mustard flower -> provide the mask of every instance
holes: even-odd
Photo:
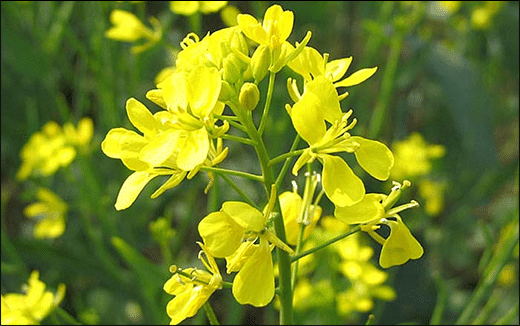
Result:
[[[53,121],[48,122],[43,126],[41,131],[34,133],[23,147],[20,153],[22,164],[15,177],[22,182],[31,176],[49,176],[55,173],[58,169],[68,166],[75,159],[77,152],[86,150],[93,135],[93,126],[91,118],[83,118],[78,124],[77,130],[71,123],[67,123],[62,127],[57,123]]]
[[[336,88],[353,86],[362,83],[373,75],[377,71],[377,67],[367,68],[361,69],[342,79],[353,61],[352,57],[328,61],[328,54],[321,55],[315,48],[306,46],[298,56],[288,63],[288,67],[303,77],[305,83],[310,81],[319,76],[324,76],[333,82],[333,84]],[[295,102],[300,96],[295,84],[290,78],[288,82],[290,95]],[[342,95],[341,100],[349,94],[346,92]],[[299,94],[295,96],[292,94]]]
[[[414,132],[405,139],[401,141],[397,141],[392,144],[392,150],[395,156],[395,165],[391,173],[391,177],[394,179],[399,179],[408,178],[425,175],[431,171],[434,160],[444,156],[445,154],[445,146],[429,144],[419,132]]]
[[[424,251],[421,245],[413,236],[402,220],[398,213],[406,209],[418,206],[417,201],[412,201],[407,204],[392,208],[393,205],[400,195],[402,190],[409,187],[412,184],[406,180],[401,184],[395,182],[390,195],[378,194],[366,194],[360,202],[348,207],[336,207],[334,214],[336,218],[348,224],[361,224],[361,229],[369,234],[375,240],[382,245],[379,261],[381,267],[385,268],[406,263],[410,259],[417,259],[423,256]],[[390,228],[390,234],[386,239],[374,231],[385,225]]]
[[[171,318],[170,325],[174,325],[178,324],[187,318],[193,317],[215,291],[223,287],[223,281],[218,267],[213,257],[202,243],[197,242],[202,249],[199,253],[199,258],[202,262],[207,270],[202,270],[194,268],[181,269],[174,265],[170,267],[170,272],[175,273],[163,286],[164,291],[175,296],[167,305],[167,315]]]
[[[270,71],[277,72],[284,66],[301,52],[310,39],[312,33],[308,32],[296,49],[286,41],[292,32],[294,21],[294,16],[293,11],[285,10],[279,5],[275,4],[268,8],[261,23],[254,17],[248,14],[238,14],[237,19],[238,25],[244,34],[251,40],[259,45],[256,51],[264,52],[265,51],[269,53],[265,60]]]
[[[198,226],[199,233],[203,239],[209,253],[216,257],[225,257],[227,261],[227,274],[238,271],[233,282],[232,291],[235,298],[240,304],[250,304],[257,307],[266,306],[274,297],[275,284],[273,263],[271,253],[272,249],[277,246],[286,251],[292,253],[292,249],[275,236],[272,230],[266,227],[267,220],[271,213],[275,198],[273,190],[267,209],[263,213],[246,203],[232,201],[223,203],[220,211],[211,213],[202,219]]]
[[[293,182],[293,191],[287,191],[279,195],[280,206],[285,228],[287,243],[295,246],[298,242],[301,226],[305,226],[302,240],[306,240],[316,225],[322,213],[322,209],[319,205],[312,204],[314,193],[318,184],[321,180],[319,174],[313,173],[315,174],[306,174],[306,184],[304,190],[303,198],[298,194],[296,184]]]
[[[140,19],[130,12],[118,9],[114,9],[110,15],[110,22],[114,25],[106,31],[105,36],[108,38],[120,41],[133,42],[143,39],[148,40],[143,44],[132,47],[133,52],[138,53],[143,51],[158,42],[162,36],[162,31],[159,23],[157,19],[153,18],[149,21],[155,26],[153,30],[145,26]]]
[[[347,132],[356,125],[356,118],[350,124],[347,119],[352,115],[352,110],[346,113],[341,111],[336,90],[330,80],[322,75],[307,83],[306,90],[303,95],[292,107],[287,104],[286,108],[291,118],[293,125],[300,136],[310,145],[301,155],[293,166],[292,173],[296,176],[298,171],[304,164],[313,162],[316,158],[323,164],[323,186],[326,196],[337,206],[347,206],[355,204],[363,198],[365,191],[364,185],[360,178],[356,176],[346,162],[341,157],[330,154],[341,152],[354,153],[357,161],[363,169],[378,180],[386,180],[394,163],[393,154],[383,143],[357,136],[352,136]],[[328,129],[326,122],[332,123]]]
[[[65,292],[65,285],[60,283],[55,294],[45,290],[46,286],[43,282],[39,280],[39,271],[32,271],[27,285],[22,286],[24,294],[14,293],[9,293],[1,296],[1,325],[39,325],[60,303],[63,299]]]
[[[227,5],[228,1],[170,1],[170,10],[175,13],[187,16],[190,16],[200,11],[203,14],[210,14],[218,11]]]
[[[61,200],[58,196],[48,189],[44,188],[40,188],[36,195],[40,202],[38,202],[31,204],[24,209],[24,214],[29,218],[37,220],[33,232],[35,238],[55,238],[61,236],[65,229],[65,221],[68,208],[66,203]]]
[[[294,15],[292,11],[286,10],[284,11],[280,5],[275,4],[268,8],[265,13],[262,23],[258,22],[256,18],[248,14],[239,14],[237,18],[238,24],[246,36],[258,44],[268,46],[273,49],[281,47],[281,44],[287,40],[292,31],[294,22]]]
[[[216,145],[204,138],[205,133],[195,130],[186,130],[180,127],[181,122],[178,117],[169,111],[163,110],[153,114],[141,103],[132,97],[126,104],[126,108],[129,119],[132,123],[143,135],[124,128],[115,128],[110,130],[101,144],[102,150],[108,157],[121,159],[124,165],[134,172],[125,180],[119,192],[115,205],[117,210],[122,210],[130,207],[139,194],[149,181],[160,175],[170,175],[169,179],[150,196],[156,198],[166,191],[178,185],[185,177],[192,178],[203,164],[212,165],[217,164],[222,161],[227,153],[227,149],[222,149],[222,142],[218,140]],[[202,147],[202,152],[205,157],[201,157],[200,152]],[[193,162],[193,157],[198,160]],[[197,142],[199,139],[202,145]]]

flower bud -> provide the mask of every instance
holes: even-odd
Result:
[[[254,80],[258,83],[264,78],[268,71],[271,64],[271,52],[268,46],[264,45],[259,45],[255,51],[251,59],[251,63],[250,63],[253,76]]]
[[[235,54],[231,53],[225,57],[223,61],[223,74],[222,76],[224,80],[230,82],[228,83],[233,83],[237,81],[238,81],[242,74],[241,73],[241,69],[242,63],[238,57]]]
[[[247,82],[242,85],[240,91],[239,98],[239,102],[244,109],[251,111],[255,109],[259,101],[260,97],[260,93],[258,87],[253,83]]]

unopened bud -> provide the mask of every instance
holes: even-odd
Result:
[[[239,97],[239,102],[244,109],[251,111],[255,109],[259,101],[260,97],[260,93],[258,87],[253,83],[247,82],[242,85],[240,90]]]
[[[268,46],[264,45],[259,45],[253,54],[250,64],[254,80],[258,83],[264,78],[268,71],[271,64],[271,51]]]

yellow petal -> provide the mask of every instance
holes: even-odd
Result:
[[[41,239],[44,238],[56,238],[62,235],[65,230],[66,225],[65,224],[65,220],[64,216],[60,215],[56,216],[48,216],[43,219],[36,224],[33,231],[35,238]]]
[[[159,136],[154,139],[141,149],[139,153],[139,159],[147,163],[151,166],[155,167],[159,166],[171,156],[177,148],[182,132],[181,130],[173,129],[168,129],[163,133]]]
[[[334,82],[338,80],[344,76],[350,65],[352,61],[352,55],[351,57],[340,59],[335,60],[331,61],[326,64],[326,71],[327,77],[331,79]]]
[[[416,240],[402,221],[398,218],[396,222],[390,221],[389,225],[391,229],[390,234],[384,243],[381,252],[379,262],[382,268],[387,268],[397,265],[401,265],[405,263],[410,259],[418,259],[423,255],[424,251],[420,243]]]
[[[152,174],[145,171],[141,171],[132,173],[124,182],[119,192],[115,205],[116,210],[123,210],[131,206],[139,194],[149,181],[159,174]]]
[[[391,170],[394,164],[394,156],[387,146],[380,142],[363,138],[363,137],[353,136],[349,139],[362,145],[354,152],[357,160],[361,167],[372,176],[377,179],[383,181],[388,179]]]
[[[374,68],[365,68],[357,71],[341,81],[334,84],[335,87],[347,87],[359,84],[363,82],[369,78],[377,71],[377,67],[372,67]]]
[[[156,121],[153,116],[151,112],[146,108],[146,106],[134,98],[129,98],[126,103],[126,109],[128,117],[131,123],[140,131],[145,135],[151,135],[155,134],[156,130]]]
[[[214,108],[219,96],[221,88],[221,76],[216,68],[209,68],[205,66],[198,66],[193,70],[191,71],[188,77],[187,89],[188,91],[189,102],[192,112],[192,114],[199,118],[208,117]]]
[[[384,209],[381,203],[382,198],[383,200],[384,195],[376,194],[366,194],[361,201],[351,206],[347,206],[343,207],[336,206],[334,216],[345,223],[350,224],[366,223],[375,219],[383,217],[385,213]]]
[[[187,171],[193,170],[197,166],[205,161],[208,155],[209,147],[209,143],[208,134],[205,128],[199,128],[201,129],[194,130],[187,133],[187,137],[178,154],[177,161],[177,166],[181,169]]]
[[[323,188],[328,198],[337,206],[350,206],[362,200],[365,193],[365,188],[363,183],[353,172],[346,162],[340,157],[324,154],[319,156],[323,165]]]
[[[232,255],[237,250],[240,245],[245,229],[235,222],[227,213],[219,211],[210,213],[199,222],[198,229],[199,233],[202,238],[207,249],[213,257],[221,258]]]
[[[275,284],[273,264],[268,242],[267,240],[260,237],[260,245],[252,256],[246,262],[234,279],[232,288],[232,292],[236,300],[241,304],[250,304],[256,307],[260,307],[265,306],[270,303],[274,296]]]
[[[233,201],[223,202],[222,211],[229,215],[236,223],[246,230],[250,230],[255,232],[259,232],[264,229],[265,219],[262,213],[253,207],[248,204],[243,202]]]
[[[320,103],[318,110],[322,112],[324,119],[330,123],[333,123],[337,120],[341,120],[343,113],[341,110],[337,91],[330,80],[324,76],[318,76],[311,82],[307,83],[306,88],[306,93],[311,92],[315,94],[319,99]]]
[[[312,145],[320,141],[323,137],[326,131],[326,126],[323,115],[323,111],[320,105],[321,105],[320,99],[313,92],[305,92],[301,99],[293,105],[291,112],[291,119],[294,127],[300,136],[308,143]]]

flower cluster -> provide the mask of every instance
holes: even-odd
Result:
[[[309,31],[300,43],[291,44],[289,40],[294,24],[294,14],[276,4],[267,9],[261,21],[248,14],[237,15],[237,25],[206,34],[203,38],[191,32],[183,39],[174,65],[163,71],[154,88],[146,92],[146,98],[156,105],[158,111],[154,113],[136,98],[130,98],[125,104],[129,120],[138,132],[120,127],[110,130],[101,144],[102,151],[109,157],[119,159],[132,172],[122,185],[114,205],[117,210],[129,209],[147,184],[158,175],[170,177],[150,196],[155,198],[187,179],[191,179],[201,171],[206,172],[210,180],[205,192],[213,185],[215,175],[236,175],[262,182],[267,194],[263,210],[236,186],[237,192],[244,200],[230,200],[222,202],[220,210],[207,214],[198,224],[202,261],[207,270],[193,268],[181,269],[174,265],[169,269],[174,275],[165,283],[164,290],[174,296],[166,308],[172,324],[177,324],[195,314],[216,290],[229,286],[237,303],[263,307],[273,301],[276,292],[276,278],[279,277],[280,297],[291,294],[295,280],[291,280],[290,255],[294,258],[319,221],[323,211],[319,203],[324,194],[335,207],[335,221],[345,226],[355,224],[384,245],[379,263],[384,268],[405,263],[422,255],[422,248],[408,230],[397,213],[416,203],[392,208],[402,187],[396,187],[390,195],[367,194],[361,177],[357,176],[341,155],[352,152],[359,166],[376,180],[387,180],[394,165],[394,156],[385,143],[350,134],[357,122],[351,110],[343,112],[340,104],[350,93],[338,91],[365,82],[377,71],[377,67],[361,69],[345,77],[353,57],[329,61],[329,56],[307,45],[311,37]],[[270,159],[262,137],[265,128],[274,86],[274,76],[286,66],[302,78],[302,89],[295,78],[287,79],[287,89],[293,104],[286,104],[285,109],[297,134],[296,145],[301,137],[309,146],[299,149],[294,148],[277,158]],[[369,301],[385,279],[368,261],[373,255],[341,252],[346,262],[340,267],[343,274],[364,291],[362,300]],[[223,145],[224,140],[233,140],[254,147],[263,173],[259,175],[216,167],[228,157],[228,148]],[[294,176],[305,166],[306,185],[301,197],[296,186],[292,191],[278,192],[283,174],[275,181],[271,165],[297,157],[291,171]],[[262,95],[258,84],[269,75],[269,84],[263,111],[255,111]],[[215,258],[226,259],[226,274],[235,274],[232,284],[224,282]],[[389,225],[392,231],[386,240],[376,232],[380,225]],[[271,252],[276,248],[279,257],[286,257],[286,261],[275,260]],[[312,171],[315,160],[322,166],[321,172]],[[258,128],[253,117],[253,111],[261,115]],[[371,306],[366,304],[353,310],[368,311]],[[228,132],[231,127],[246,137]],[[351,311],[349,307],[343,306],[340,310]],[[317,193],[319,184],[323,188]]]
[[[46,188],[39,188],[36,195],[39,201],[31,204],[24,209],[24,214],[29,218],[36,220],[36,224],[34,227],[33,233],[35,238],[55,238],[61,236],[65,230],[66,214],[69,206],[58,196],[50,190]]]
[[[21,150],[20,154],[22,161],[22,165],[18,171],[16,176],[18,180],[23,181],[32,176],[49,176],[55,173],[59,168],[68,166],[75,158],[78,152],[87,149],[93,135],[93,124],[91,118],[83,118],[78,124],[77,129],[69,122],[61,126],[57,123],[53,121],[46,123],[41,130],[33,134]]]
[[[9,293],[1,296],[1,325],[37,325],[53,311],[60,303],[63,299],[65,294],[65,284],[60,284],[55,294],[45,290],[46,285],[40,280],[38,271],[33,271],[29,277],[28,284],[24,286],[24,294],[16,293]]]

